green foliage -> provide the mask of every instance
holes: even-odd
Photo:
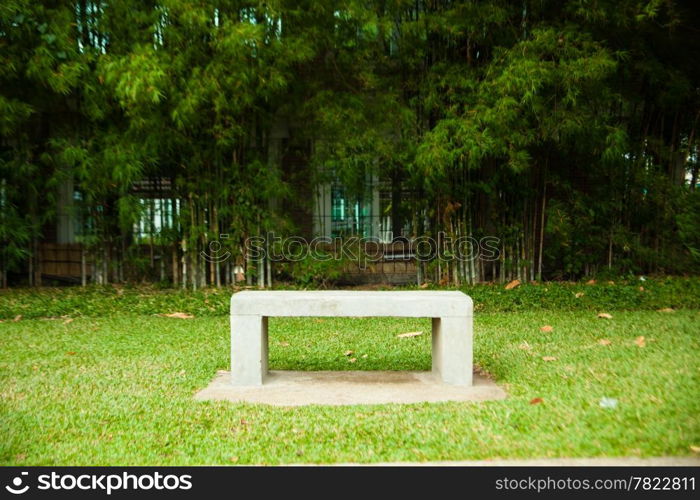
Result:
[[[681,239],[697,262],[700,263],[700,191],[696,190],[686,197],[680,211],[676,217],[677,222]]]
[[[3,183],[0,187],[0,269],[5,270],[16,270],[17,266],[27,255],[27,245],[30,240],[31,234],[31,226],[28,220],[20,214],[16,206],[12,204],[9,198],[6,186]]]
[[[664,308],[685,309],[700,308],[700,278],[649,278],[644,281],[632,278],[628,280],[616,280],[612,285],[602,281],[594,286],[581,283],[554,283],[522,285],[512,290],[506,290],[501,286],[488,284],[468,286],[459,288],[474,299],[476,312],[508,312],[564,310],[573,311],[655,310]],[[19,315],[28,318],[71,316],[97,317],[123,312],[151,315],[175,312],[184,312],[199,316],[224,316],[229,314],[230,297],[237,289],[174,290],[145,287],[92,286],[84,288],[77,287],[69,288],[17,289],[0,292],[0,318],[11,319]],[[284,268],[286,272],[292,272],[303,288],[322,288],[334,277],[338,278],[343,265],[342,261],[331,260],[324,262],[305,260]]]
[[[174,222],[149,238],[184,260],[195,286],[212,282],[199,271],[198,253],[220,234],[231,234],[225,248],[244,263],[243,241],[247,236],[295,231],[286,209],[292,203],[308,209],[312,200],[297,200],[296,184],[340,180],[351,194],[359,194],[370,178],[391,186],[392,195],[413,192],[411,201],[393,195],[391,219],[414,219],[410,237],[446,233],[500,236],[507,277],[516,272],[532,275],[536,261],[545,278],[577,279],[605,268],[612,272],[683,272],[697,264],[693,212],[685,206],[688,176],[698,178],[697,122],[700,42],[687,35],[698,23],[697,10],[678,0],[459,1],[375,2],[342,1],[264,2],[165,0],[153,2],[76,0],[67,2],[8,0],[0,8],[0,172],[6,201],[0,230],[6,248],[2,270],[28,268],[43,229],[55,223],[58,190],[72,184],[80,195],[81,241],[88,242],[92,256],[114,255],[113,269],[129,254],[138,261],[141,242],[130,229],[141,215],[134,186],[145,180],[164,182],[163,195],[180,202]],[[321,270],[300,273],[305,282]]]
[[[595,311],[600,312],[618,310],[655,310],[667,308],[696,308],[700,303],[700,280],[693,278],[650,278],[643,281],[633,278],[628,280],[602,281],[594,285],[587,285],[583,283],[549,283],[521,285],[514,290],[505,290],[502,286],[488,285],[476,285],[461,289],[473,298],[476,311],[521,311],[544,310]]]
[[[346,261],[334,258],[333,254],[327,253],[316,253],[323,258],[312,257],[308,255],[302,259],[282,266],[282,272],[288,271],[289,275],[295,284],[302,287],[324,287],[335,284],[342,275],[347,265]]]

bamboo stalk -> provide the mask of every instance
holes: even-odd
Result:
[[[179,276],[178,275],[178,256],[177,247],[174,243],[171,248],[171,255],[172,277],[172,283],[174,287],[177,287],[179,283],[178,280]]]
[[[85,245],[81,243],[81,287],[85,287],[87,283],[87,272],[86,253]]]
[[[540,231],[539,240],[538,259],[538,263],[537,280],[542,281],[543,258],[543,247],[545,228],[545,221],[546,199],[546,181],[543,186],[543,191],[541,208],[540,215]]]
[[[187,289],[188,277],[188,271],[187,267],[188,267],[187,261],[188,257],[187,252],[187,240],[185,235],[181,241],[182,249],[182,255],[181,259],[182,271],[182,276],[181,285],[183,289]]]

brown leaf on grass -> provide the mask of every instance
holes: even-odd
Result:
[[[547,333],[551,332],[553,331],[553,327],[550,325],[545,325],[541,327],[540,326],[540,331]]]
[[[518,346],[519,348],[520,349],[528,351],[531,350],[531,346],[526,342],[523,342]]]
[[[612,343],[610,340],[606,339],[600,339],[598,342],[598,344],[605,346],[608,346],[612,344]]]
[[[282,347],[288,347],[290,345],[289,342],[283,341],[278,344]]]
[[[21,314],[16,316],[15,316],[13,320],[14,322],[18,322],[18,321],[22,320],[23,316]]]
[[[71,356],[76,354],[77,353],[73,351],[69,351],[65,354],[70,355],[71,355]]]
[[[580,298],[585,295],[584,292],[577,292],[575,295],[576,298]]]
[[[161,316],[172,318],[181,319],[190,319],[194,318],[194,316],[190,314],[181,312],[173,312],[175,313],[163,314]]]
[[[689,447],[692,452],[700,454],[700,446],[698,446],[690,445]]]
[[[348,362],[353,363],[354,363],[358,360],[357,359],[353,357],[353,358],[348,359]]]
[[[639,347],[642,348],[646,346],[646,341],[644,336],[639,336],[635,339],[634,343]]]
[[[668,307],[667,308],[663,308],[658,310],[658,312],[665,313],[673,313],[677,312],[673,309]]]
[[[587,282],[586,281],[586,285],[594,285],[596,284],[596,280],[594,279],[592,279]]]
[[[557,360],[557,358],[552,356],[546,356],[542,357],[542,360],[546,362],[555,361]]]
[[[612,315],[611,315],[608,313],[599,313],[597,317],[603,319],[612,319]]]
[[[239,461],[239,457],[237,456],[234,456],[230,457],[229,461],[233,463],[237,463]]]
[[[429,287],[429,282],[428,284],[427,282],[422,284],[421,283],[420,288],[424,289]]]
[[[516,279],[507,284],[504,288],[506,289],[504,290],[510,290],[520,286],[521,283],[520,280]]]
[[[543,399],[539,397],[535,397],[537,398],[533,398],[529,403],[529,404],[534,405],[543,403]]]
[[[645,290],[643,286],[640,286],[639,289],[640,292],[644,292]]]
[[[75,320],[72,318],[68,318],[63,321],[63,324],[68,324]]]
[[[349,356],[353,354],[355,352],[352,350],[347,350],[343,353],[345,357],[346,356]]]
[[[423,334],[423,331],[417,331],[413,332],[408,332],[397,335],[397,338],[407,338],[419,336]]]

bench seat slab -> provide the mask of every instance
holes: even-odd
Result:
[[[232,383],[237,386],[258,386],[263,384],[268,370],[268,317],[425,317],[432,318],[432,370],[446,384],[472,386],[472,324],[473,306],[471,298],[461,292],[443,291],[402,291],[396,292],[366,291],[244,291],[234,294],[231,300],[231,371]]]

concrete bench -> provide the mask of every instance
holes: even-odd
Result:
[[[472,327],[473,305],[471,298],[461,292],[451,291],[244,291],[233,294],[231,301],[231,367],[232,383],[237,386],[261,386],[268,371],[268,317],[432,317],[432,369],[446,384],[472,386]]]

